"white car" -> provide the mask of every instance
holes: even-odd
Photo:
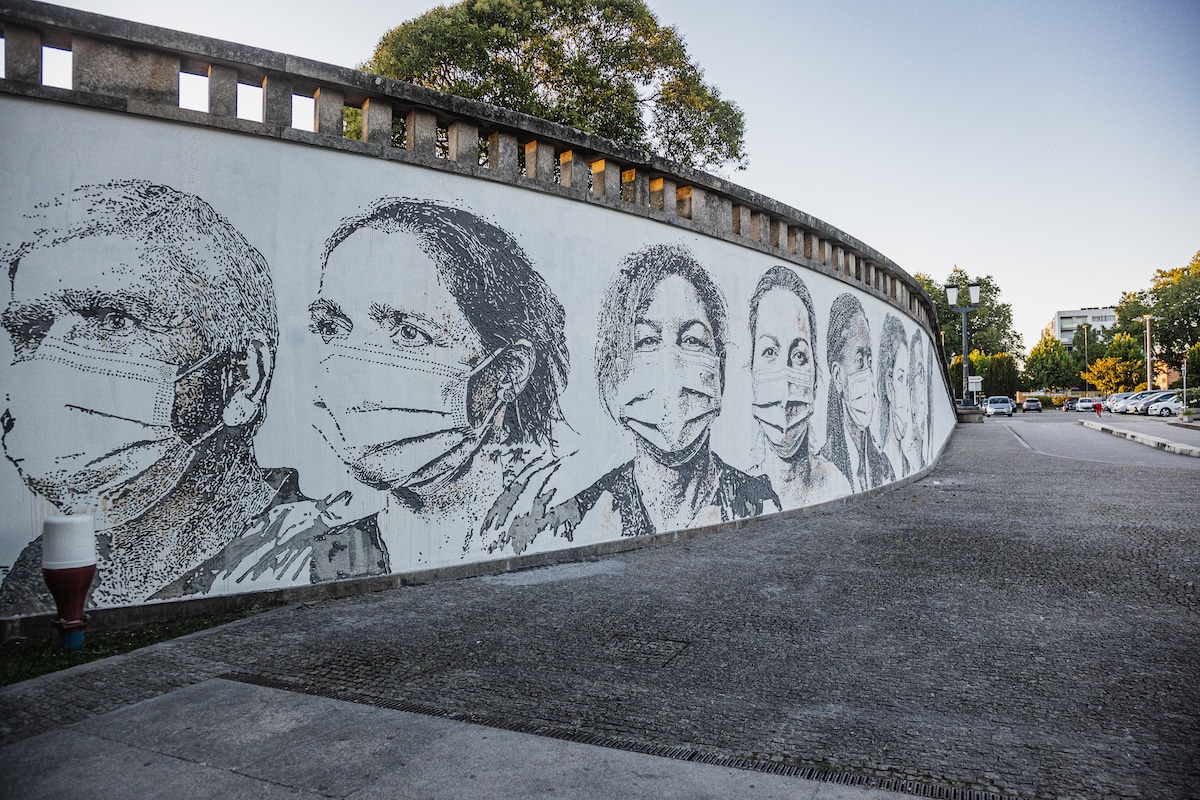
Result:
[[[1004,396],[993,396],[988,398],[984,406],[985,415],[990,416],[1002,414],[1011,418],[1016,407],[1015,402],[1008,397]]]
[[[1158,390],[1149,390],[1135,393],[1113,404],[1110,410],[1114,413],[1130,413],[1129,406],[1134,403],[1152,395]]]
[[[1075,408],[1076,412],[1094,412],[1096,404],[1100,404],[1101,401],[1093,398],[1082,398],[1077,401]]]
[[[1150,405],[1147,413],[1151,416],[1170,416],[1177,413],[1184,407],[1182,402],[1178,397],[1174,397],[1158,401]]]

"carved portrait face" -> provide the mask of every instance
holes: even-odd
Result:
[[[888,377],[888,387],[892,418],[888,432],[898,441],[903,441],[908,431],[912,414],[909,375],[909,349],[906,342],[898,346],[893,366]]]
[[[223,397],[209,357],[177,275],[139,241],[114,235],[93,235],[35,248],[24,255],[14,273],[11,299],[3,313],[3,324],[13,345],[14,361],[5,371],[7,400],[3,423],[3,445],[7,458],[16,465],[27,485],[67,512],[97,511],[108,524],[119,524],[141,513],[175,486],[193,455],[192,447],[220,424]]]
[[[634,321],[632,343],[633,351],[628,373],[617,388],[620,421],[656,453],[671,454],[683,452],[702,439],[720,410],[720,367],[712,325],[696,288],[680,275],[669,275],[654,287],[649,302]]]
[[[438,267],[417,236],[405,231],[390,233],[366,228],[350,235],[329,254],[318,299],[310,306],[311,328],[324,342],[315,402],[325,413],[319,429],[361,483],[387,489],[403,486],[416,490],[461,463],[471,453],[472,432],[492,417],[499,399],[495,381],[471,380],[493,361],[458,302],[442,282]]]
[[[873,367],[873,354],[869,327],[864,314],[854,314],[847,327],[843,347],[830,364],[831,379],[845,402],[848,418],[857,429],[864,430],[869,426],[874,413],[876,403]]]
[[[778,456],[788,458],[795,454],[806,436],[815,398],[816,372],[808,310],[798,295],[786,289],[776,288],[765,292],[758,301],[756,326],[751,367],[754,395],[753,413],[765,437]]]

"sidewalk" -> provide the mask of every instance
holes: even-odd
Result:
[[[0,689],[0,797],[785,797],[881,800],[898,796],[985,798],[1199,797],[1200,619],[1200,532],[1195,525],[1197,470],[1078,462],[1071,468],[1023,447],[1003,426],[960,425],[939,468],[922,481],[851,505],[590,561],[289,607],[119,657]]]
[[[1200,457],[1200,424],[1180,422],[1168,419],[1144,418],[1134,415],[1110,415],[1097,420],[1081,420],[1080,424],[1086,427],[1168,452],[1191,457]]]

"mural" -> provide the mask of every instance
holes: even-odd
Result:
[[[0,97],[0,178],[31,204],[6,203],[0,214],[0,251],[9,279],[2,309],[0,464],[0,618],[54,608],[41,576],[40,525],[46,514],[90,512],[97,516],[99,565],[91,603],[107,606],[286,587],[518,555],[735,520],[820,503],[885,485],[929,466],[955,422],[927,332],[892,307],[838,281],[730,243],[543,193],[334,152]],[[85,128],[95,151],[79,154],[70,132]],[[316,180],[329,188],[317,198],[303,188]]]

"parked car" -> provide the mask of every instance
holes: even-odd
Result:
[[[1075,398],[1067,398],[1064,402],[1062,406],[1062,411],[1071,411],[1075,410],[1077,402]]]
[[[1133,403],[1152,395],[1156,394],[1159,390],[1150,390],[1135,393],[1113,404],[1112,409],[1113,413],[1130,413],[1129,406]]]
[[[1075,409],[1078,412],[1092,412],[1095,410],[1095,406],[1101,402],[1097,399],[1093,398],[1081,398],[1076,402]]]
[[[988,398],[983,410],[987,416],[1002,414],[1009,417],[1013,415],[1015,408],[1015,404],[1010,398],[1003,396],[993,396]]]
[[[1175,391],[1163,391],[1153,392],[1146,397],[1130,403],[1127,405],[1128,413],[1135,413],[1141,415],[1147,415],[1149,406],[1159,401],[1168,399],[1175,396]]]
[[[1135,392],[1120,392],[1108,396],[1104,403],[1106,409],[1110,412],[1114,412],[1114,407],[1118,402],[1133,396]]]
[[[1022,408],[1023,412],[1036,411],[1040,413],[1043,410],[1041,401],[1037,398],[1027,398],[1023,403]]]
[[[1183,403],[1179,396],[1175,396],[1164,400],[1160,400],[1153,403],[1148,407],[1147,414],[1151,416],[1170,416],[1179,412],[1183,407]]]

